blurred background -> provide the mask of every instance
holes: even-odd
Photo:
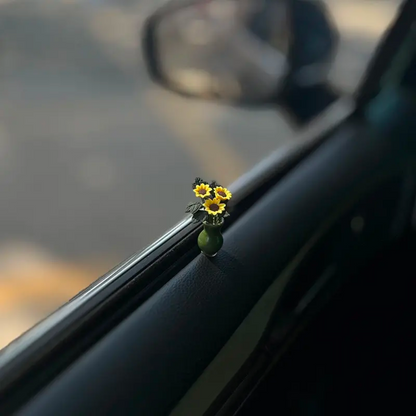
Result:
[[[293,139],[295,132],[284,116],[275,109],[246,110],[186,99],[163,90],[151,83],[145,70],[140,51],[140,29],[147,14],[166,1],[154,0],[0,0],[0,349],[121,261],[152,242],[184,217],[184,208],[192,199],[191,184],[196,175],[228,185],[278,147]],[[382,34],[392,21],[400,0],[325,0],[341,36],[336,60],[330,75],[331,83],[347,95],[354,91]],[[216,164],[204,155],[207,148],[216,154]]]

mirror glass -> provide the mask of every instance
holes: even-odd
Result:
[[[288,71],[288,62],[287,58],[290,44],[290,31],[286,1],[266,0],[202,0],[166,13],[159,18],[154,29],[154,37],[159,68],[162,76],[171,88],[183,93],[208,98],[217,98],[229,101],[254,102],[264,101],[276,91]]]

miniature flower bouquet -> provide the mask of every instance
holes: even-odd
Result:
[[[209,257],[214,257],[221,248],[223,244],[223,237],[221,233],[221,228],[224,222],[224,218],[228,217],[227,204],[231,200],[232,196],[231,192],[214,181],[209,183],[200,178],[196,178],[193,184],[193,191],[195,196],[201,200],[189,204],[186,209],[186,212],[192,214],[193,221],[202,223],[205,229],[198,235],[198,245],[202,253]]]

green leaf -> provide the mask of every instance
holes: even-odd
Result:
[[[191,212],[191,209],[194,204],[197,204],[194,202],[190,202],[187,206],[185,210],[186,213]]]
[[[201,183],[205,183],[205,181],[198,177],[196,177],[194,183],[192,184],[192,188],[195,189],[197,185],[200,185]]]
[[[190,209],[194,203],[195,202],[190,202],[187,206],[185,210],[186,213],[190,213],[191,212]]]
[[[226,218],[230,216],[230,215],[226,210],[223,215],[224,218]]]
[[[213,190],[217,187],[220,186],[214,179],[212,182],[211,180],[210,186]]]
[[[195,221],[202,222],[206,219],[207,215],[208,215],[206,211],[200,211],[202,210],[195,212],[193,215],[193,220]]]
[[[186,212],[188,212],[194,214],[199,211],[202,207],[202,204],[200,202],[197,202],[190,204],[187,209],[189,209],[190,210]]]

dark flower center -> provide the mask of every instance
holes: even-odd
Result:
[[[226,193],[223,191],[219,191],[217,192],[218,194],[219,195],[223,197],[226,197]]]
[[[219,210],[219,206],[216,204],[211,204],[209,209],[212,211],[217,211]]]
[[[199,194],[204,195],[207,193],[206,189],[201,189],[197,192],[199,192]]]

